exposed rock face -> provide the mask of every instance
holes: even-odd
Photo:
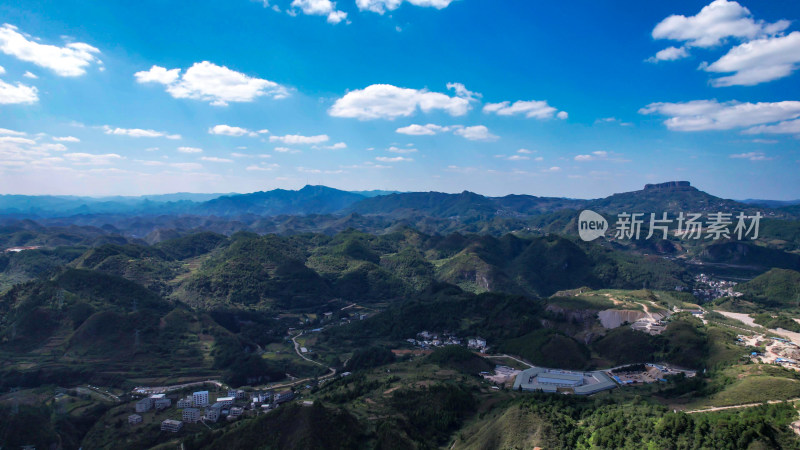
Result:
[[[610,309],[598,312],[598,317],[604,328],[609,329],[617,328],[626,322],[633,323],[640,319],[648,317],[646,313],[642,311],[628,310]]]
[[[688,188],[692,188],[689,181],[672,181],[670,182],[661,183],[655,184],[646,184],[644,187],[645,190],[666,189],[679,190]]]

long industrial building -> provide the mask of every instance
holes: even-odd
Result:
[[[590,395],[604,390],[613,389],[618,385],[602,371],[584,372],[569,371],[539,367],[532,367],[517,374],[513,390],[532,391],[538,391],[552,393],[560,392],[565,393],[573,393],[579,395]]]

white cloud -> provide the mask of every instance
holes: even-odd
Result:
[[[498,103],[489,103],[484,106],[483,113],[494,113],[501,116],[524,115],[528,118],[535,118],[540,120],[551,119],[554,117],[561,119],[565,119],[569,116],[563,111],[559,112],[556,108],[548,105],[547,101],[537,101],[517,101],[512,104],[510,101],[506,101]]]
[[[773,125],[761,125],[753,127],[744,131],[745,134],[795,134],[800,136],[800,119],[783,121]],[[759,143],[769,143],[773,144],[777,142],[773,140],[755,139],[752,142]]]
[[[672,15],[661,21],[652,31],[652,38],[657,39],[666,39],[683,42],[692,47],[710,48],[721,44],[728,38],[735,38],[747,40],[774,34],[781,32],[789,26],[790,21],[782,20],[772,24],[754,20],[749,10],[735,1],[721,0],[715,0],[705,7],[695,16]]]
[[[60,76],[79,76],[86,73],[86,68],[93,63],[102,64],[96,56],[100,51],[96,48],[85,43],[68,43],[64,47],[42,44],[30,39],[18,31],[17,27],[5,23],[0,29],[0,51],[19,59],[53,71]]]
[[[405,157],[399,156],[395,157],[376,157],[375,159],[380,162],[390,163],[399,162],[408,162],[413,161],[413,159]]]
[[[561,168],[557,166],[554,166],[547,169],[543,169],[542,172],[560,172],[561,170]]]
[[[762,152],[747,152],[749,153],[734,154],[730,155],[730,158],[739,159],[747,159],[751,161],[760,161],[771,160],[774,158],[766,156],[766,154]]]
[[[251,136],[257,136],[257,133],[251,131],[247,129],[239,127],[221,124],[213,127],[209,128],[208,133],[214,135],[219,135],[232,136],[237,137],[246,135]]]
[[[451,97],[446,94],[414,89],[402,88],[386,84],[373,84],[361,90],[350,91],[341,98],[337,100],[329,110],[329,114],[334,117],[355,118],[360,120],[387,119],[391,120],[400,117],[408,117],[420,110],[426,113],[436,110],[442,110],[453,116],[461,116],[466,114],[471,108],[469,99],[461,97]]]
[[[55,151],[62,152],[68,150],[68,149],[65,145],[58,143],[43,143],[45,144],[40,144],[36,147],[42,150],[49,151]]]
[[[414,153],[418,151],[416,148],[401,148],[394,146],[392,146],[387,149],[388,152],[394,153],[405,154]]]
[[[275,164],[274,164],[266,166],[262,165],[261,166],[257,165],[251,165],[247,167],[246,166],[246,170],[251,171],[271,171],[275,169],[279,165]]]
[[[607,117],[605,118],[597,119],[594,124],[609,123],[615,123],[620,125],[621,126],[632,126],[633,124],[629,122],[624,122],[617,118],[613,117]]]
[[[434,135],[440,132],[446,132],[450,130],[450,128],[441,126],[434,124],[421,125],[413,124],[408,126],[399,128],[395,131],[401,134],[421,136],[422,135]]]
[[[378,13],[383,14],[387,11],[392,11],[396,9],[405,1],[413,5],[423,7],[432,7],[438,9],[443,9],[449,6],[454,0],[356,0],[356,4],[359,9],[363,11],[366,10]]]
[[[724,130],[770,124],[794,119],[800,116],[800,101],[786,101],[770,103],[766,102],[758,103],[742,103],[733,101],[721,103],[715,100],[698,100],[682,103],[653,103],[639,110],[640,114],[657,114],[668,117],[664,122],[669,130],[683,131]],[[759,131],[747,131],[754,133]]]
[[[512,155],[505,159],[512,161],[530,160],[530,157],[522,155]]]
[[[21,132],[13,130],[2,128],[0,128],[0,135],[11,136],[25,136],[26,134],[25,132]]]
[[[688,51],[683,47],[678,48],[674,47],[668,47],[656,53],[656,55],[647,59],[646,62],[656,63],[660,61],[673,61],[685,58],[689,56]]]
[[[209,157],[205,156],[204,156],[200,158],[202,159],[200,160],[210,162],[225,163],[229,163],[234,162],[230,159],[222,158],[210,156]]]
[[[122,159],[124,159],[121,155],[112,153],[104,154],[74,153],[66,153],[63,157],[77,165],[109,165]]]
[[[574,160],[580,162],[593,161],[601,159],[605,159],[609,156],[607,151],[596,151],[589,154],[584,154],[575,156]]]
[[[491,134],[486,126],[480,125],[476,125],[478,126],[462,127],[455,129],[454,134],[461,136],[469,140],[478,140],[489,141],[498,139],[498,136]]]
[[[289,95],[288,89],[280,84],[264,79],[251,77],[223,66],[219,66],[204,60],[193,65],[180,76],[180,69],[167,69],[154,65],[147,71],[136,72],[134,75],[138,82],[143,83],[153,82],[165,85],[167,92],[175,98],[186,98],[207,101],[216,106],[226,106],[230,102],[251,102],[261,96],[269,96],[276,99],[284,98]]]
[[[181,146],[183,147],[178,147],[177,150],[178,152],[187,154],[202,153],[204,149],[193,147],[189,147]]]
[[[168,69],[159,66],[153,65],[150,70],[137,72],[133,75],[139,83],[146,83],[153,82],[168,85],[172,84],[179,79],[181,69]]]
[[[708,72],[721,73],[733,73],[733,75],[712,79],[712,85],[716,87],[732,86],[737,85],[749,86],[771,81],[789,76],[796,70],[800,61],[800,32],[796,31],[784,36],[763,38],[744,43],[733,48],[725,55],[715,62],[709,65],[703,65],[702,69]]]
[[[324,146],[313,146],[312,148],[316,149],[331,150],[339,150],[346,149],[348,145],[344,142],[340,142],[332,145]]]
[[[325,135],[308,136],[296,135],[286,135],[284,136],[270,136],[270,142],[281,142],[287,145],[299,145],[318,144],[329,141],[329,136]]]
[[[336,3],[329,0],[293,0],[290,6],[293,8],[299,8],[305,15],[314,15],[327,16],[327,21],[333,24],[337,24],[346,19],[348,14],[342,11],[336,10]]]
[[[80,142],[80,139],[77,138],[72,136],[67,136],[63,137],[53,137],[53,140],[59,142]]]
[[[0,80],[0,104],[30,104],[38,102],[38,91],[36,87],[28,86],[18,82],[16,85]]]
[[[447,89],[454,90],[456,94],[456,96],[470,100],[476,100],[482,97],[482,94],[468,90],[463,83],[451,82],[446,85]]]
[[[293,149],[286,147],[278,147],[274,148],[275,153],[276,152],[283,153],[289,153],[293,154],[300,153],[302,152],[299,150]]]
[[[38,76],[33,73],[29,71],[27,71],[22,75],[25,77],[31,79],[38,79]]]
[[[532,151],[527,149],[522,148],[524,149],[521,149],[517,150],[517,153],[524,154],[531,154],[535,152],[536,151]]]
[[[150,129],[143,129],[135,128],[131,129],[119,128],[112,128],[107,125],[102,126],[105,134],[116,135],[122,135],[137,138],[154,138],[163,137],[174,140],[181,139],[180,134],[170,134],[166,132],[163,132]]]

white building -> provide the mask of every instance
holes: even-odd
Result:
[[[209,421],[216,422],[221,417],[222,404],[216,403],[209,407],[205,409],[205,419]]]
[[[233,405],[235,398],[230,396],[228,397],[218,397],[217,399],[217,403],[221,403],[224,407],[229,407]]]
[[[140,400],[136,402],[135,409],[136,413],[141,413],[146,412],[153,409],[154,404],[154,400],[148,397]]]
[[[182,421],[189,423],[195,423],[200,421],[201,417],[201,413],[199,409],[195,408],[185,408],[182,413]]]
[[[230,410],[230,416],[234,417],[238,417],[242,415],[244,410],[243,409],[242,407],[232,407]]]
[[[137,414],[133,414],[128,417],[128,423],[131,424],[135,424],[142,423],[143,419],[143,417]]]
[[[247,398],[247,394],[244,390],[238,389],[240,390],[229,390],[227,396],[229,397],[233,397],[237,399],[245,399]]]
[[[169,419],[165,419],[161,424],[161,431],[176,432],[180,431],[183,425],[184,424],[180,421]]]
[[[179,399],[177,403],[177,408],[181,409],[193,407],[193,398],[190,396],[185,397],[187,398]]]
[[[198,407],[203,407],[209,405],[209,391],[199,391],[193,393],[193,406]]]

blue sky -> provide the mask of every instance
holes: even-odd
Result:
[[[472,191],[493,196],[517,193],[588,198],[641,188],[644,183],[684,179],[713,194],[731,198],[800,199],[800,3],[793,0],[756,1],[590,2],[552,2],[472,0],[231,0],[224,2],[1,1],[0,3],[0,193],[38,194],[129,195],[175,192],[245,192],[319,184],[350,190],[366,189]]]

